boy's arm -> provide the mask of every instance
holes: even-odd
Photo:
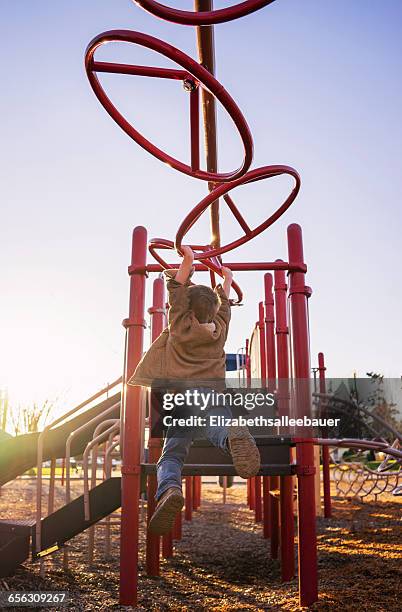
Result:
[[[177,335],[180,337],[181,333],[188,327],[188,316],[189,310],[188,287],[191,283],[190,278],[193,268],[193,262],[194,256],[190,247],[183,247],[183,259],[178,270],[168,270],[164,272],[167,277],[168,300],[169,302],[168,319],[169,331],[172,339]]]
[[[223,267],[222,272],[224,280],[223,285],[218,285],[215,290],[218,293],[221,303],[220,307],[216,316],[220,318],[226,329],[225,337],[227,337],[228,330],[231,317],[231,309],[229,299],[231,284],[232,286],[233,275],[230,269]]]
[[[181,264],[175,277],[176,282],[180,283],[180,284],[184,285],[188,279],[192,270],[194,258],[194,254],[191,248],[187,246],[182,247],[183,254],[183,258]]]
[[[223,289],[225,293],[228,299],[230,295],[230,291],[233,279],[233,275],[232,271],[228,268],[226,267],[222,267],[222,272],[224,280],[223,285]]]

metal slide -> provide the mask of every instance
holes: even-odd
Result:
[[[0,449],[0,487],[36,465],[37,459],[37,448],[39,433],[33,433],[12,437],[8,437],[1,440]],[[66,442],[70,433],[120,401],[120,392],[94,406],[78,416],[66,422],[49,432],[44,449],[44,461],[54,458],[63,458],[65,454]],[[91,440],[95,425],[86,429],[81,435],[77,435],[72,446],[71,455],[76,456],[83,453],[87,444]],[[109,418],[119,418],[120,409],[116,407],[116,415],[112,414]]]
[[[33,552],[33,559],[36,560],[59,549],[64,543],[112,513],[121,506],[121,481],[119,477],[113,477],[104,481],[89,491],[91,511],[91,520],[85,520],[84,505],[84,496],[82,495],[46,517],[42,521],[41,551],[37,553]],[[35,532],[35,521],[14,521],[10,520],[0,520],[0,578],[13,574],[16,568],[29,558],[30,550],[36,551]]]

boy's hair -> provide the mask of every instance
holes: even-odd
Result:
[[[216,293],[209,287],[201,285],[191,285],[188,289],[190,308],[193,312],[199,323],[210,323],[216,314],[219,306],[219,299]]]

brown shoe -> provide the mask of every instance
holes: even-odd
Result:
[[[177,513],[184,507],[184,498],[180,489],[173,487],[167,490],[161,497],[151,518],[148,527],[150,532],[156,535],[163,535],[169,533],[173,527]]]
[[[237,426],[232,426],[229,430],[228,440],[234,466],[239,476],[246,478],[252,477],[258,474],[261,463],[260,454],[254,439],[251,435],[247,427]]]

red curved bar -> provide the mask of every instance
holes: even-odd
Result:
[[[150,253],[159,264],[165,269],[177,268],[177,264],[168,264],[156,250],[176,250],[173,241],[165,239],[156,238],[149,241],[148,248]],[[202,263],[212,272],[222,277],[222,267],[217,259],[213,259],[203,257],[203,253],[200,253],[198,258],[202,259]],[[237,283],[233,280],[232,287],[237,295],[237,300],[230,299],[231,306],[240,305],[243,299],[243,292]],[[204,247],[197,245],[193,245],[191,247],[194,251],[201,250],[206,250],[210,247]]]
[[[357,439],[348,439],[350,438],[340,439],[319,438],[314,441],[314,444],[339,447],[363,449],[368,450],[376,450],[387,454],[393,457],[398,461],[402,461],[402,451],[390,445],[386,442],[382,442],[373,440]]]
[[[300,177],[296,170],[288,166],[278,165],[272,165],[252,170],[243,176],[227,184],[221,184],[210,192],[185,218],[181,224],[176,235],[175,248],[180,252],[183,238],[206,209],[210,206],[212,202],[223,196],[244,231],[245,235],[225,245],[207,250],[201,254],[196,254],[194,258],[199,259],[209,258],[220,255],[233,249],[249,241],[273,224],[290,206],[296,198],[300,188]],[[283,204],[269,217],[262,223],[254,229],[250,229],[228,194],[234,188],[238,186],[278,176],[285,174],[293,177],[295,181],[295,186]]]
[[[171,8],[153,0],[133,0],[136,4],[153,15],[165,20],[183,25],[191,25],[195,26],[206,25],[211,25],[226,22],[243,17],[260,9],[274,2],[274,0],[246,0],[233,6],[204,12],[188,11]]]
[[[196,178],[212,182],[228,182],[245,174],[250,166],[253,158],[253,141],[249,127],[239,108],[231,96],[212,74],[192,58],[173,46],[154,37],[138,32],[127,30],[112,30],[100,34],[93,39],[88,46],[85,55],[85,65],[88,78],[96,96],[105,109],[115,122],[136,142],[151,154],[179,171]],[[208,172],[194,167],[194,158],[192,165],[188,165],[167,154],[149,141],[129,123],[117,109],[106,94],[97,76],[96,71],[153,76],[164,78],[180,78],[180,72],[141,66],[132,66],[94,61],[95,50],[100,46],[109,42],[122,42],[135,44],[152,50],[168,58],[184,68],[183,81],[188,81],[192,77],[196,80],[195,87],[198,85],[210,91],[228,112],[240,134],[244,149],[244,161],[239,169],[229,173]],[[192,125],[192,134],[198,134],[198,130]],[[192,122],[195,116],[191,115]],[[196,157],[194,150],[192,156]]]

